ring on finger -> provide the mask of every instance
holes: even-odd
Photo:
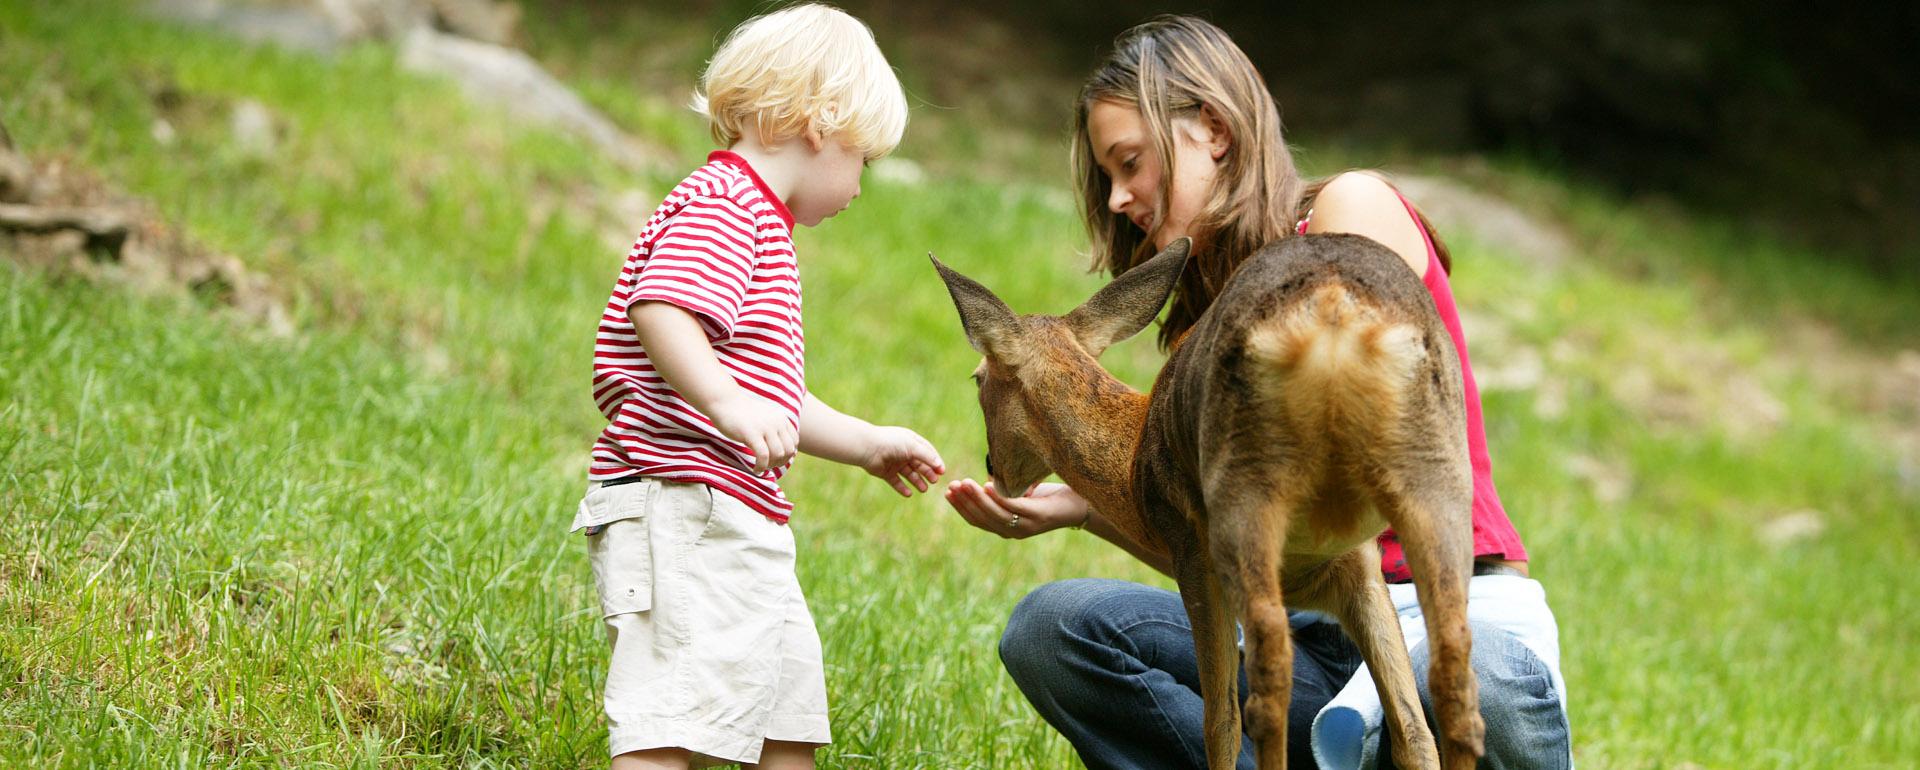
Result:
[[[1020,514],[1014,514],[1011,519],[1007,523],[1008,528],[1014,528],[1019,524],[1020,518]]]

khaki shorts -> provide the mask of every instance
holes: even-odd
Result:
[[[615,512],[620,518],[589,538],[589,552],[612,652],[604,698],[611,754],[675,746],[695,752],[695,765],[758,761],[764,740],[825,744],[830,741],[821,644],[795,574],[795,544],[789,527],[775,523],[730,496],[699,484],[648,479],[633,483],[591,487],[581,506]]]

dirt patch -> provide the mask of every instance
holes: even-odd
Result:
[[[294,329],[282,295],[266,278],[248,270],[238,258],[200,246],[163,219],[149,202],[122,193],[63,158],[33,161],[0,146],[0,166],[10,169],[9,200],[0,215],[0,257],[37,269],[136,290],[141,293],[187,295],[228,310],[277,336],[290,336]]]
[[[1787,323],[1779,341],[1781,353],[1776,363],[1808,378],[1834,405],[1868,417],[1869,426],[1894,452],[1900,481],[1908,492],[1920,492],[1920,350],[1871,351],[1856,344],[1830,325],[1810,320]]]

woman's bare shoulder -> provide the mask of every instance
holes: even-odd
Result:
[[[1367,171],[1350,171],[1339,174],[1326,183],[1313,202],[1311,219],[1306,230],[1310,233],[1352,233],[1372,238],[1399,254],[1418,276],[1424,277],[1428,263],[1426,240],[1419,224],[1408,211],[1399,194],[1383,177]]]

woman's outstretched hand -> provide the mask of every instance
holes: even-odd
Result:
[[[970,525],[1006,538],[1021,539],[1055,529],[1082,525],[1089,517],[1089,506],[1085,499],[1063,483],[1040,483],[1028,495],[1017,498],[1006,498],[989,482],[983,485],[971,479],[950,481],[944,498]]]

